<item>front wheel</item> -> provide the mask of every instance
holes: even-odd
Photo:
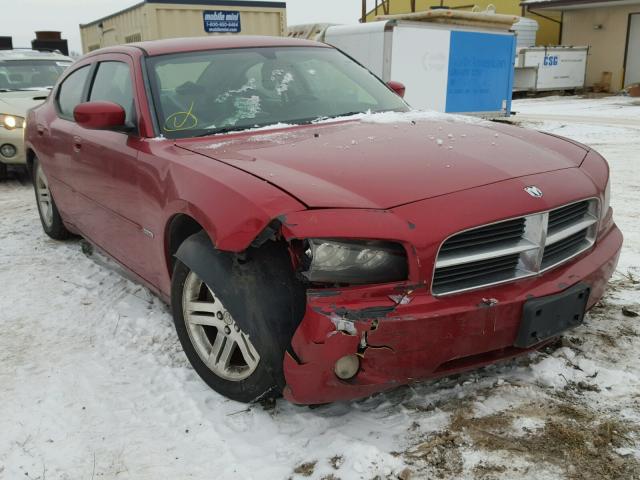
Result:
[[[279,396],[285,385],[283,361],[293,335],[305,312],[306,292],[302,284],[296,279],[287,246],[279,242],[268,242],[257,248],[250,248],[241,255],[216,249],[205,232],[201,231],[185,240],[176,253],[176,261],[172,278],[171,305],[177,333],[185,353],[197,373],[215,391],[236,401],[249,402]]]
[[[65,240],[71,237],[71,233],[65,227],[49,188],[49,183],[47,178],[38,159],[36,158],[33,165],[33,182],[39,215],[43,229],[48,236],[56,240]]]
[[[199,358],[215,377],[230,382],[240,382],[245,381],[253,375],[260,363],[260,356],[248,333],[242,330],[222,301],[211,288],[204,283],[194,272],[188,271],[182,289],[182,314],[185,328],[189,338],[189,342],[193,347]]]

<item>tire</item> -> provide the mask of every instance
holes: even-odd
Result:
[[[294,278],[287,250],[272,244],[254,250],[247,260],[240,262],[235,255],[215,250],[212,246],[202,256],[206,256],[199,265],[206,265],[206,283],[182,261],[176,260],[172,281],[172,311],[176,329],[185,354],[200,377],[215,391],[233,400],[248,403],[280,396],[284,386],[283,361],[292,336],[304,312],[304,291]],[[230,358],[229,372],[225,370],[225,358]],[[201,282],[201,289],[194,288],[194,282]],[[235,347],[228,347],[228,342],[236,343]],[[208,325],[199,325],[201,321]]]
[[[56,240],[65,240],[73,236],[65,227],[49,188],[47,177],[44,172],[38,159],[36,157],[33,164],[33,183],[37,206],[40,219],[43,229],[48,236]]]
[[[1,162],[0,163],[0,180],[4,180],[8,178],[8,166],[5,164]]]

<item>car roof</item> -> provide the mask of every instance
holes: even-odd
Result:
[[[298,47],[305,46],[330,48],[328,45],[313,41],[271,36],[253,36],[245,35],[233,36],[226,35],[222,36],[197,37],[166,39],[133,43],[96,50],[90,54],[114,53],[123,52],[133,48],[142,49],[148,56],[152,56],[186,52],[222,49],[264,47],[280,47],[285,46]]]
[[[73,62],[73,59],[59,52],[45,51],[26,49],[14,49],[10,50],[0,50],[0,61],[11,60],[55,60]]]

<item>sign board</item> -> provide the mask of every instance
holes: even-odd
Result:
[[[239,11],[211,10],[203,11],[204,29],[206,33],[241,33],[241,20]]]
[[[520,54],[521,58],[520,65],[524,67],[538,67],[535,90],[556,90],[582,88],[584,87],[587,62],[588,48],[584,47],[567,48],[559,47],[550,47],[546,48],[529,48],[521,50]]]

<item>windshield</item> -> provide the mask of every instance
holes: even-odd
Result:
[[[294,124],[309,123],[315,120],[365,112],[408,111],[407,104],[370,72],[335,49],[320,47],[278,47],[192,52],[151,58],[150,70],[158,119],[163,135],[172,138],[183,138],[277,124]]]
[[[52,87],[56,82],[58,78],[71,63],[70,62],[47,60],[9,60],[5,61],[0,61],[0,91],[39,89]]]

